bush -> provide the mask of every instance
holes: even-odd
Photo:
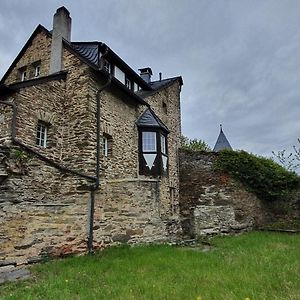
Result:
[[[241,182],[247,189],[256,194],[259,198],[267,200],[273,200],[282,199],[288,196],[293,189],[299,188],[300,184],[300,178],[296,173],[288,171],[283,167],[274,162],[273,160],[262,157],[255,156],[244,151],[235,151],[225,150],[220,152],[216,161],[214,164],[214,169],[226,173],[233,178]]]

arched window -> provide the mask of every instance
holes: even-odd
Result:
[[[166,174],[168,169],[168,152],[167,137],[169,130],[155,114],[151,109],[147,109],[140,117],[137,122],[137,124],[139,131],[139,174],[144,175],[160,176]]]

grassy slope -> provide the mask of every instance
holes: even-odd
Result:
[[[186,248],[179,248],[164,246],[147,246],[131,248],[127,247],[116,247],[105,250],[92,257],[88,256],[70,258],[58,261],[54,261],[35,267],[33,280],[0,286],[0,299],[156,299],[198,299],[204,299],[230,300],[247,298],[254,299],[300,299],[300,235],[293,235],[255,232],[235,237],[222,237],[212,240],[215,247],[213,251],[204,253]]]

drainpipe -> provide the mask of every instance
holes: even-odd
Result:
[[[111,75],[109,74],[107,81],[103,86],[98,89],[96,96],[96,171],[95,184],[92,188],[90,194],[90,199],[89,224],[89,228],[88,247],[88,251],[89,255],[94,253],[93,246],[93,237],[94,217],[95,197],[95,193],[98,189],[100,184],[100,135],[101,137],[100,128],[100,96],[101,92],[107,88],[110,85],[111,81]],[[99,69],[101,70],[103,67],[103,58],[107,55],[108,51],[107,45],[104,53],[101,57],[101,61],[100,62],[101,64]]]

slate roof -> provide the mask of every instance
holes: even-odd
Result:
[[[222,126],[220,126],[220,133],[218,137],[215,145],[213,149],[214,152],[218,152],[222,150],[229,149],[227,150],[232,150],[232,148],[224,133],[222,129]]]
[[[154,111],[149,108],[145,110],[145,111],[139,118],[136,123],[138,127],[155,128],[159,128],[169,133],[170,132],[166,126],[159,118],[154,112]]]
[[[170,78],[169,78],[157,81],[153,81],[149,83],[149,84],[153,91],[141,90],[135,93],[142,98],[145,98],[154,94],[160,90],[161,90],[173,84],[176,80],[180,80],[180,83],[182,86],[183,82],[182,77],[181,76]]]
[[[114,52],[102,42],[95,41],[87,42],[69,42],[63,39],[64,46],[70,51],[95,70],[101,73],[105,72],[100,67],[100,56],[107,49],[106,57],[110,62],[115,63],[128,75],[130,79],[135,81],[141,88],[141,90],[135,93],[127,88],[120,82],[116,78],[112,77],[112,83],[113,83],[127,93],[139,103],[147,105],[143,98],[156,93],[158,91],[170,85],[175,81],[179,79],[182,85],[182,77],[176,77],[148,83],[145,81],[128,65]],[[2,85],[11,71],[22,56],[38,32],[44,32],[47,36],[52,37],[52,33],[43,26],[42,25],[38,25],[13,62],[0,81]],[[8,92],[4,86],[1,86],[1,92]]]
[[[73,49],[88,60],[92,63],[99,67],[99,42],[93,42],[83,43],[77,42],[79,43],[72,42],[71,45]]]

